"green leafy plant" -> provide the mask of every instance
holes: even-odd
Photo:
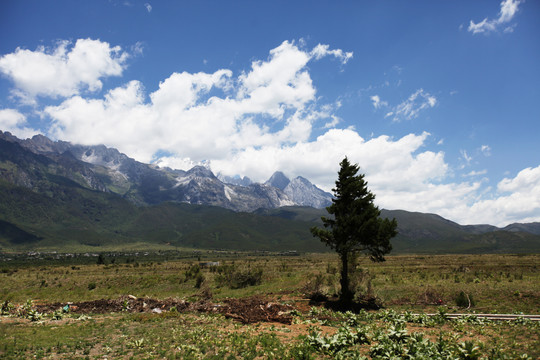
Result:
[[[64,317],[64,313],[61,308],[60,310],[56,310],[52,315],[52,319],[55,320],[60,320]]]
[[[10,315],[12,311],[15,307],[12,303],[7,300],[2,304],[2,305],[0,308],[0,313],[2,316],[9,315]]]
[[[42,314],[40,313],[35,309],[30,309],[28,312],[27,317],[32,321],[38,321],[42,319]]]
[[[334,355],[349,348],[354,345],[359,344],[370,344],[370,338],[368,337],[366,328],[357,328],[353,330],[349,327],[345,326],[346,327],[340,327],[335,335],[324,337],[319,333],[314,331],[309,334],[307,338],[308,344],[316,350],[329,355]]]
[[[467,360],[475,360],[479,359],[482,355],[480,348],[474,341],[466,341],[459,344],[458,344],[457,348],[458,354],[460,359]]]

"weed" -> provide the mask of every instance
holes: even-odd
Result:
[[[457,347],[457,351],[460,359],[469,360],[475,360],[480,359],[480,358],[482,354],[480,351],[480,347],[473,341],[467,341],[460,343]]]
[[[42,314],[40,313],[35,309],[30,309],[27,314],[28,319],[29,319],[32,321],[38,321],[42,319]]]
[[[61,320],[64,316],[64,314],[62,310],[57,310],[53,313],[52,318],[54,320]]]
[[[473,297],[472,294],[468,294],[463,291],[459,291],[461,292],[455,297],[455,302],[458,307],[465,308],[470,308],[475,306],[475,302]]]
[[[8,315],[12,312],[15,307],[12,303],[7,300],[1,305],[0,310],[0,314],[3,316]]]
[[[261,284],[262,282],[263,271],[262,268],[257,268],[253,269],[249,267],[246,269],[238,269],[233,264],[228,266],[222,266],[217,269],[218,274],[216,275],[215,280],[218,287],[224,286],[228,286],[232,289],[239,289],[247,287]]]

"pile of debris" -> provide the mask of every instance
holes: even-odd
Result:
[[[290,325],[292,321],[291,311],[295,309],[289,305],[270,302],[260,297],[254,297],[239,299],[225,299],[221,304],[213,303],[207,300],[202,300],[195,302],[189,302],[184,300],[174,299],[159,300],[150,298],[139,298],[132,295],[128,295],[113,299],[102,299],[90,301],[78,302],[43,304],[33,305],[41,313],[53,312],[59,309],[63,309],[70,312],[83,314],[96,313],[127,312],[139,312],[160,313],[169,311],[218,313],[246,324],[261,322],[277,322]]]

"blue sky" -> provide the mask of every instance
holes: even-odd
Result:
[[[0,5],[0,129],[24,138],[40,132],[54,139],[115,147],[140,161],[184,169],[202,163],[217,173],[245,176],[263,182],[277,169],[292,177],[302,175],[326,190],[333,188],[339,161],[346,155],[362,167],[379,207],[436,213],[463,224],[480,223],[502,224],[540,221],[540,66],[540,3],[532,0],[476,1],[139,1],[4,1]]]

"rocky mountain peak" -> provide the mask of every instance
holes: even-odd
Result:
[[[284,174],[284,173],[280,171],[276,171],[270,178],[271,179],[267,180],[265,184],[275,187],[283,191],[287,186],[290,182],[290,181]]]
[[[108,148],[103,145],[97,145],[95,146],[77,146],[72,148],[71,151],[81,160],[92,164],[105,166],[110,167],[118,166],[128,159],[127,155],[120,153],[116,148]]]
[[[247,176],[241,177],[237,175],[230,177],[232,176],[227,176],[220,173],[217,176],[219,180],[226,184],[229,184],[241,186],[248,186],[252,184],[253,183],[251,179]]]
[[[210,178],[216,178],[212,171],[209,169],[203,166],[198,165],[196,166],[195,166],[186,173],[189,176],[205,177]]]
[[[82,186],[90,189],[115,193],[139,205],[151,205],[169,201],[218,206],[237,211],[253,211],[260,208],[273,208],[283,206],[301,205],[319,207],[326,206],[330,196],[312,184],[306,179],[299,177],[291,181],[280,171],[276,171],[266,183],[253,183],[249,178],[237,176],[232,178],[220,175],[216,177],[210,169],[204,166],[196,166],[187,171],[163,168],[141,163],[113,148],[109,148],[104,145],[82,145],[59,141],[53,141],[42,135],[35,136],[31,139],[21,140],[8,133],[0,133],[0,139],[19,145],[20,150],[14,149],[10,152],[25,151],[42,156],[41,160],[57,164],[51,168],[43,166],[41,170],[44,174],[54,169],[54,175],[60,175],[77,182]],[[24,183],[28,187],[47,177],[43,175],[34,176],[32,172],[18,171],[26,176],[4,175],[13,182]],[[25,170],[26,163],[21,162],[20,166]]]
[[[331,203],[332,195],[318,188],[308,180],[300,176],[290,181],[283,191],[294,203],[304,206],[309,206],[317,208],[322,208],[330,205]]]
[[[46,154],[47,153],[58,153],[60,154],[65,152],[69,149],[71,145],[69,142],[61,141],[53,141],[43,135],[39,134],[34,136],[30,139],[22,140],[21,144],[25,147],[36,153]]]

